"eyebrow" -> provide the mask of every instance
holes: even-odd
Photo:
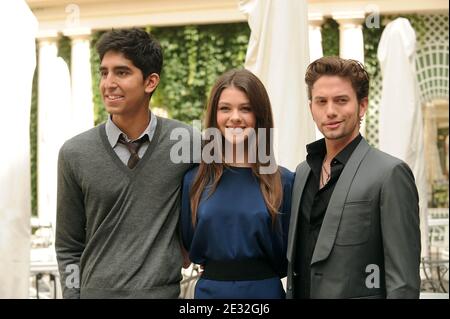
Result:
[[[124,65],[125,66],[117,66],[113,68],[113,71],[131,71],[131,67],[130,69],[129,67]],[[103,71],[108,69],[107,67],[101,66],[99,67],[99,71]]]
[[[345,98],[349,98],[349,96],[344,94],[345,95],[341,95],[330,97],[333,99]],[[322,99],[326,99],[329,97],[321,96],[317,96],[313,98],[315,99],[314,100]]]
[[[347,95],[339,95],[332,98],[335,98],[333,99],[345,98],[349,98],[349,96]]]

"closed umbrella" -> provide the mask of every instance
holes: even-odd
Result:
[[[258,76],[264,84],[268,92],[272,105],[275,124],[275,153],[278,163],[294,171],[297,164],[306,158],[306,150],[305,145],[315,140],[315,127],[310,114],[304,77],[307,65],[309,64],[308,27],[307,8],[305,0],[241,0],[240,9],[247,15],[251,33],[246,58],[245,67]]]
[[[388,24],[382,34],[378,49],[378,54],[382,75],[382,89],[379,113],[379,148],[383,151],[388,153],[405,161],[411,168],[415,177],[420,199],[420,217],[422,241],[422,256],[428,256],[427,193],[425,167],[423,127],[423,120],[419,96],[419,92],[415,66],[415,59],[416,37],[414,30],[408,20],[404,18],[398,18]]]

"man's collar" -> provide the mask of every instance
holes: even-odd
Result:
[[[316,141],[306,145],[306,147],[308,155],[311,155],[319,153],[320,154],[325,154],[326,152],[326,148],[325,139],[323,138]]]
[[[124,134],[123,135],[127,141],[131,141],[126,134],[120,130],[120,129],[112,120],[112,115],[109,115],[107,121],[105,125],[106,134],[109,142],[113,149],[116,145],[120,136],[120,135]],[[150,120],[148,125],[141,135],[137,138],[139,139],[143,137],[144,135],[148,135],[149,140],[151,140],[153,136],[156,126],[157,119],[155,115],[150,111]]]
[[[336,155],[334,159],[345,165],[348,161],[352,154],[355,149],[360,142],[362,138],[361,134],[358,134],[349,144],[345,146],[343,150],[342,150]]]
[[[355,150],[362,138],[361,134],[359,134],[348,144],[335,156],[333,160],[336,160],[343,164],[346,164],[354,150]],[[321,139],[309,144],[306,146],[308,155],[320,155],[323,157],[326,153],[326,149],[325,138]]]

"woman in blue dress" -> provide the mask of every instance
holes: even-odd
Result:
[[[206,137],[200,165],[187,172],[183,182],[181,220],[181,227],[183,244],[192,262],[202,265],[203,271],[196,285],[194,298],[198,299],[213,298],[227,299],[242,298],[258,299],[263,298],[277,299],[286,297],[280,278],[286,275],[286,251],[291,199],[291,192],[294,174],[285,168],[276,165],[273,154],[271,130],[273,126],[273,120],[269,97],[262,83],[257,77],[247,70],[231,70],[220,77],[212,88],[205,117]]]

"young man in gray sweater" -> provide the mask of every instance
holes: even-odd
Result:
[[[115,30],[105,33],[96,45],[101,61],[101,77],[100,88],[106,110],[110,115],[106,122],[67,141],[60,150],[58,166],[58,192],[56,238],[56,250],[64,298],[178,298],[180,290],[182,258],[177,227],[180,207],[179,199],[180,187],[184,173],[191,167],[192,163],[176,163],[170,158],[171,148],[179,141],[171,140],[170,135],[174,129],[187,129],[193,135],[190,127],[179,122],[155,116],[149,109],[150,98],[159,83],[163,57],[161,48],[157,41],[144,31],[134,29],[130,30]]]

